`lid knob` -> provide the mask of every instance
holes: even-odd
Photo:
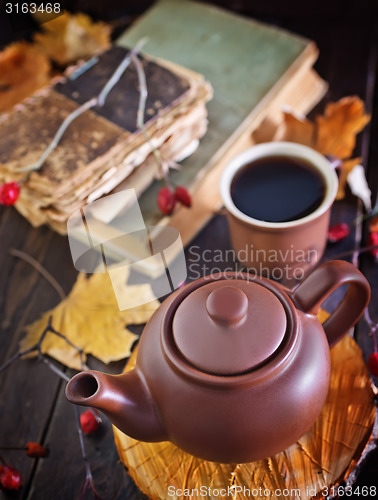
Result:
[[[248,308],[248,299],[246,294],[240,289],[233,286],[224,286],[215,289],[209,294],[206,303],[206,308],[209,315],[215,322],[231,324],[239,322],[246,315]]]
[[[212,375],[237,375],[251,371],[270,360],[284,341],[288,325],[286,311],[278,296],[271,290],[259,283],[260,279],[254,280],[240,279],[215,279],[207,283],[205,279],[179,303],[172,320],[171,334],[177,351],[193,368]]]

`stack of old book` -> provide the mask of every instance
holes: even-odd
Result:
[[[50,144],[63,121],[83,104],[99,94],[129,51],[121,46],[112,48],[78,68],[56,85],[46,88],[0,119],[0,183],[12,180],[23,181],[16,207],[35,227],[46,223],[59,232],[66,233],[68,216],[86,204],[117,188],[124,181],[121,188],[134,187],[139,194],[160,174],[161,167],[155,159],[151,144],[159,151],[165,168],[193,152],[207,129],[206,103],[211,97],[212,89],[202,76],[195,72],[176,65],[141,57],[146,80],[148,96],[145,108],[144,122],[149,141],[137,125],[140,86],[136,68],[131,64],[108,95],[104,104],[85,111],[72,121],[39,170],[26,174],[28,166],[36,164]]]
[[[298,114],[306,114],[325,94],[328,85],[314,72],[313,65],[319,54],[314,42],[281,29],[248,19],[204,3],[187,0],[159,0],[115,41],[116,46],[99,58],[97,64],[83,69],[18,111],[9,115],[0,126],[0,181],[15,179],[19,168],[37,161],[61,123],[69,113],[98,92],[128,49],[147,36],[148,42],[142,50],[152,59],[144,59],[149,94],[145,117],[148,133],[166,161],[188,157],[181,162],[181,168],[170,173],[173,184],[186,186],[192,195],[192,208],[176,207],[172,216],[164,221],[156,203],[160,182],[150,182],[156,175],[156,167],[150,146],[136,126],[139,92],[135,68],[128,68],[120,82],[109,95],[104,108],[95,108],[85,113],[72,123],[60,142],[39,172],[34,172],[23,187],[17,207],[34,225],[46,223],[61,232],[65,232],[67,219],[76,209],[108,192],[132,187],[137,190],[139,204],[147,226],[168,224],[179,230],[183,244],[187,244],[221,206],[218,184],[223,168],[236,154],[258,142],[272,139],[282,120],[281,106],[289,106]],[[200,137],[205,134],[199,148],[193,153]],[[98,240],[103,241],[102,225]],[[212,87],[215,95],[205,107],[212,93]],[[123,258],[123,250],[119,249],[119,258]]]

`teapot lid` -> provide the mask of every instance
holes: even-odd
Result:
[[[226,279],[209,283],[199,287],[192,292],[179,304],[173,317],[172,328],[173,339],[176,347],[188,363],[202,371],[216,375],[238,375],[257,368],[272,358],[283,341],[287,328],[287,319],[285,310],[279,298],[270,290],[257,282],[245,280],[230,280]]]

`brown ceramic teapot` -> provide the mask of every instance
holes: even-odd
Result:
[[[231,273],[204,277],[175,292],[157,310],[145,328],[140,341],[135,369],[124,374],[115,376],[93,371],[81,372],[72,378],[66,387],[66,397],[73,403],[97,408],[103,411],[117,427],[135,439],[146,441],[170,441],[195,456],[211,461],[237,463],[253,461],[276,454],[291,445],[307,432],[319,414],[327,396],[330,373],[330,359],[329,346],[338,341],[360,317],[369,300],[370,290],[368,282],[355,267],[345,261],[332,261],[320,266],[292,292],[265,278]],[[342,283],[350,286],[340,304],[322,327],[315,315],[323,299]]]

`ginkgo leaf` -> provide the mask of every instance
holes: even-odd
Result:
[[[128,272],[126,267],[119,267],[117,287],[117,293],[122,293],[126,300],[128,296],[134,301],[136,295],[143,297],[147,303],[129,310],[120,311],[117,302],[112,283],[108,274],[96,273],[87,278],[85,274],[80,274],[69,296],[53,309],[47,312],[38,320],[26,328],[27,333],[21,343],[21,350],[25,350],[37,343],[48,322],[49,317],[52,316],[52,325],[54,329],[62,334],[75,345],[84,350],[84,355],[90,354],[106,363],[128,357],[137,336],[125,327],[131,324],[142,324],[148,321],[160,304],[148,284],[131,285],[127,284]],[[80,358],[78,352],[66,342],[52,333],[48,333],[42,344],[42,352],[46,353],[70,368],[81,369]]]
[[[25,42],[17,42],[0,51],[0,112],[11,110],[13,106],[32,94],[40,88],[49,83],[50,79],[50,64],[45,55],[36,48],[30,44]]]
[[[283,122],[276,133],[275,140],[295,142],[309,146],[323,154],[334,156],[342,160],[339,179],[339,187],[336,199],[342,199],[345,195],[345,189],[348,175],[355,166],[361,162],[360,158],[350,158],[356,145],[356,136],[370,120],[370,116],[365,113],[364,104],[362,100],[355,96],[348,96],[334,103],[328,103],[323,115],[318,115],[313,122],[287,110],[283,111]]]
[[[81,59],[86,59],[91,57],[100,51],[104,50],[110,46],[110,40],[111,30],[110,26],[102,22],[93,22],[90,17],[82,13],[72,14],[66,13],[52,20],[41,25],[44,32],[35,34],[34,39],[36,43],[44,53],[54,61],[63,66]]]

